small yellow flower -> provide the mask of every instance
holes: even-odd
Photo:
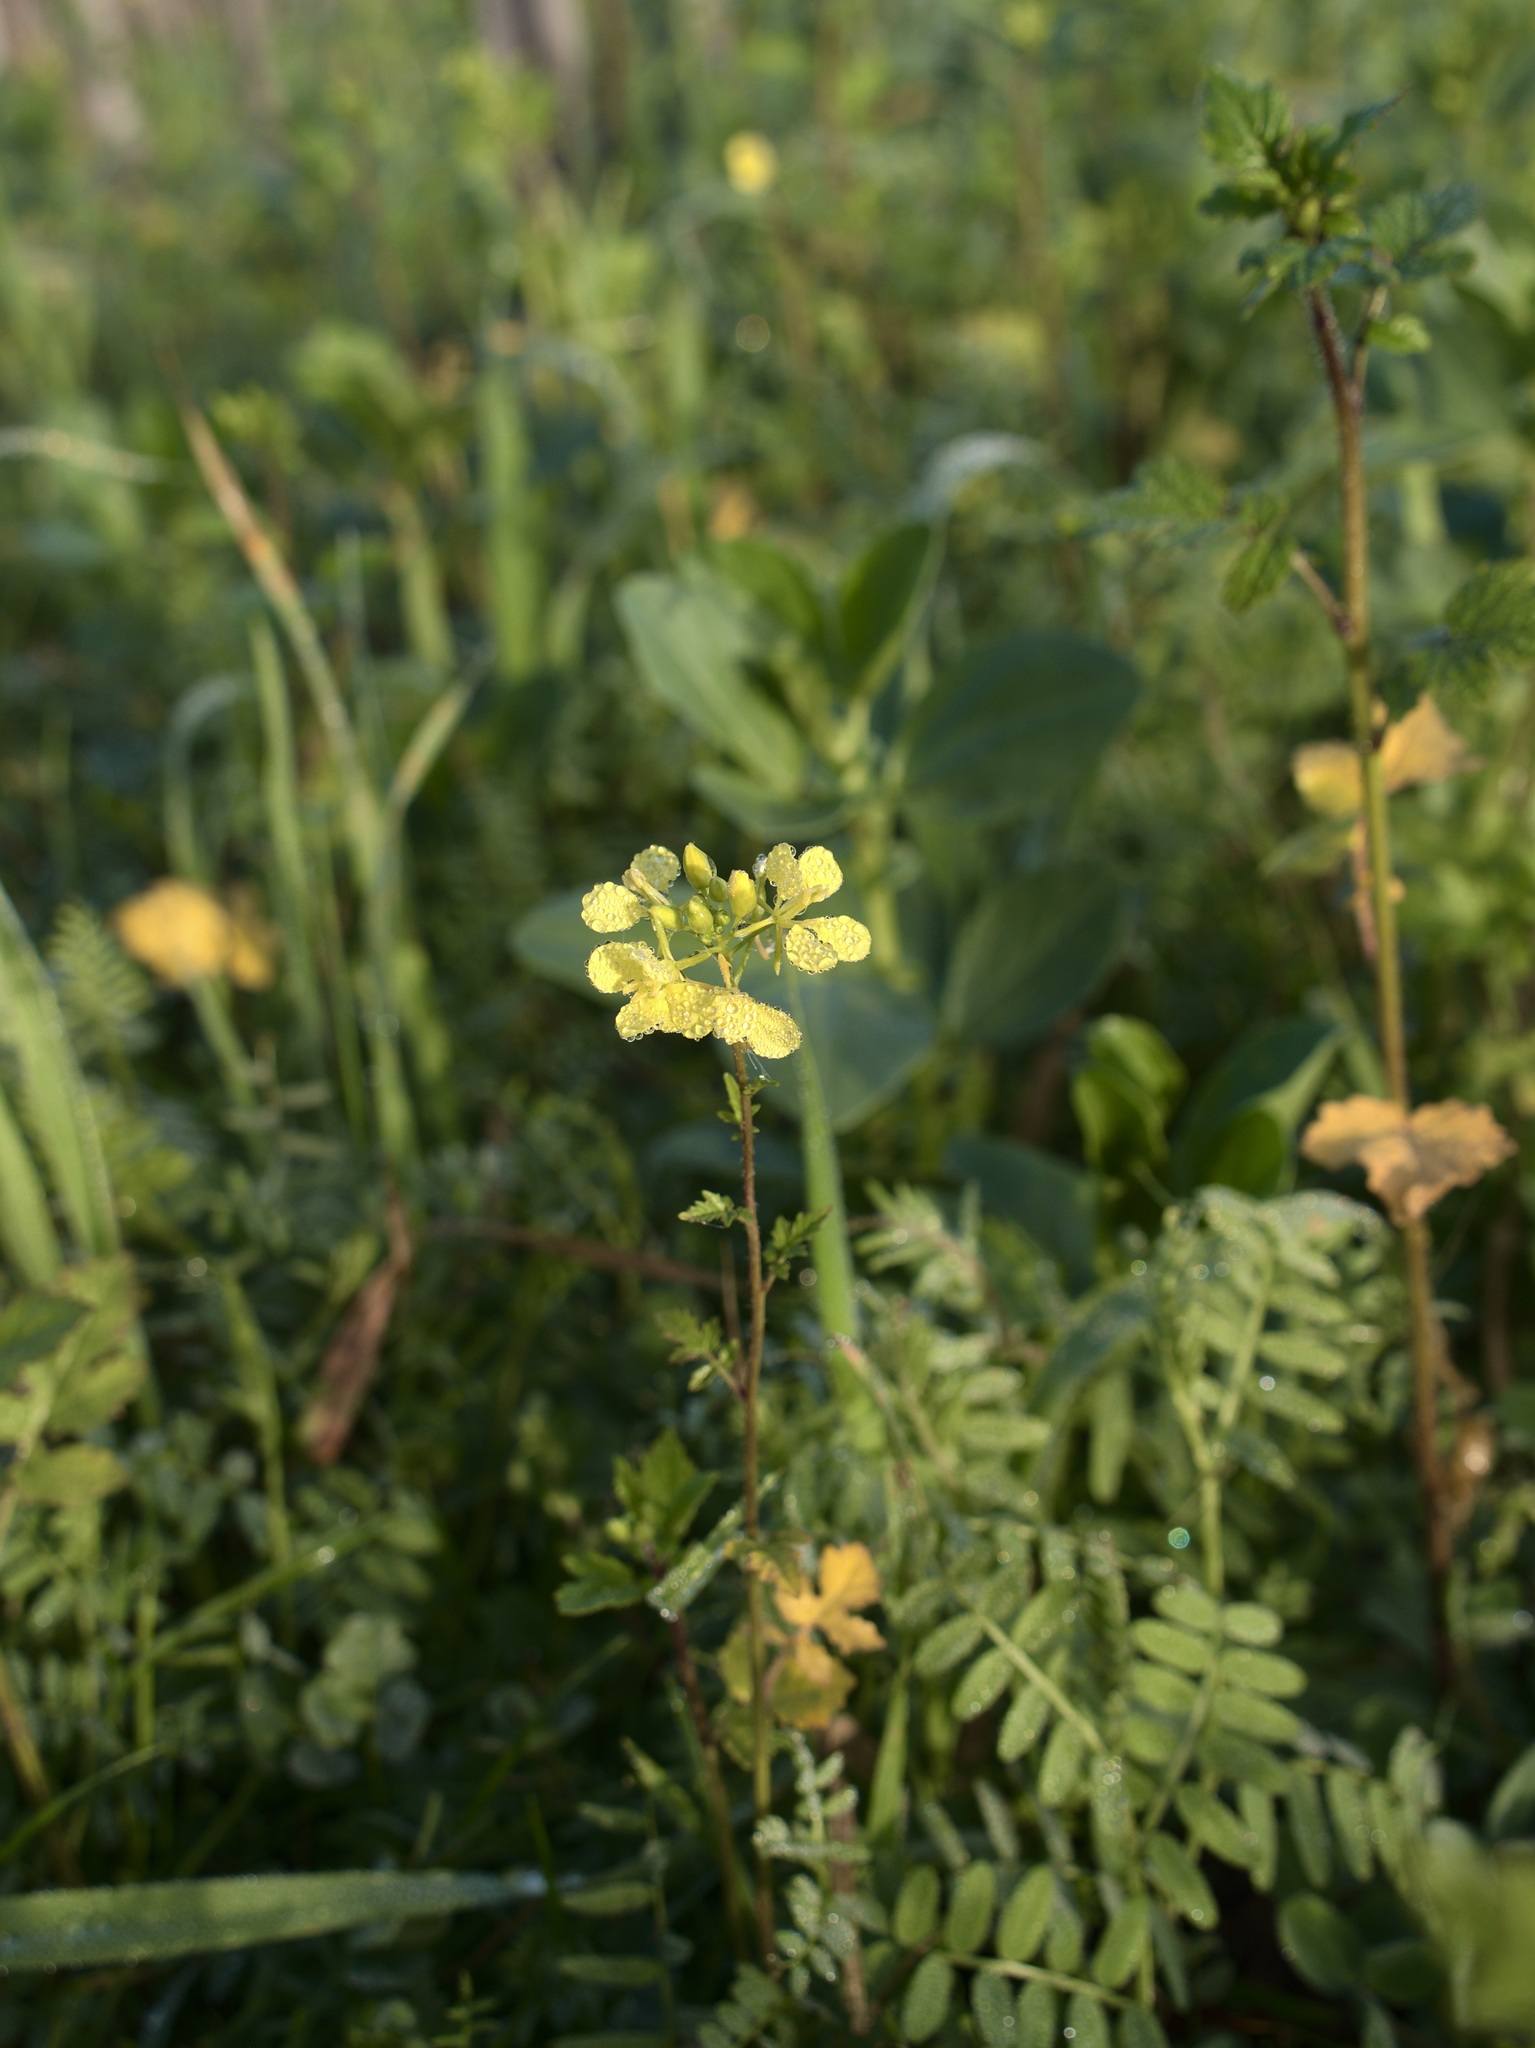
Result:
[[[789,1014],[742,991],[740,978],[755,952],[781,971],[784,958],[805,973],[823,973],[841,963],[866,958],[871,938],[865,926],[849,916],[800,919],[801,913],[835,892],[843,882],[840,866],[828,849],[815,845],[800,855],[783,842],[760,858],[754,875],[738,868],[723,879],[705,851],[690,842],[681,858],[658,846],[636,856],[619,882],[598,883],[582,897],[582,918],[589,928],[604,933],[626,931],[647,918],[661,950],[639,940],[603,944],[588,957],[588,976],[599,991],[628,997],[614,1020],[621,1036],[632,1040],[660,1030],[698,1040],[711,1035],[730,1045],[745,1045],[764,1059],[787,1057],[802,1042],[799,1027]],[[674,906],[668,894],[683,875],[693,894]],[[693,969],[716,969],[721,985],[689,978]]]
[[[725,146],[723,155],[727,180],[734,191],[746,197],[758,197],[772,189],[777,180],[779,164],[777,151],[769,139],[757,131],[740,131],[730,137]]]
[[[232,914],[210,891],[184,880],[165,878],[121,904],[113,915],[112,923],[122,947],[170,986],[184,988],[198,981],[222,975],[244,988],[266,988],[273,978],[273,945],[270,931],[247,906]]]

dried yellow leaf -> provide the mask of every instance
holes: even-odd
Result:
[[[1292,776],[1299,794],[1310,809],[1324,816],[1341,818],[1353,815],[1360,809],[1362,801],[1362,782],[1357,754],[1352,746],[1342,741],[1323,741],[1300,746],[1292,756]]]
[[[1446,722],[1430,695],[1424,694],[1409,713],[1388,727],[1380,748],[1381,773],[1388,792],[1444,782],[1473,764],[1464,740]]]
[[[1302,1152],[1315,1163],[1331,1170],[1354,1164],[1363,1166],[1370,1187],[1399,1226],[1419,1219],[1452,1187],[1472,1185],[1514,1153],[1514,1142],[1485,1107],[1453,1100],[1425,1105],[1408,1114],[1393,1103],[1370,1097],[1357,1096],[1324,1105],[1302,1139]]]
[[[798,1631],[818,1630],[846,1654],[882,1648],[884,1640],[875,1626],[855,1612],[876,1602],[880,1596],[880,1578],[874,1561],[865,1544],[828,1545],[821,1555],[817,1586],[806,1581],[794,1588],[775,1573],[775,1602],[784,1621]]]
[[[1405,717],[1388,726],[1378,751],[1382,778],[1387,793],[1443,782],[1473,764],[1464,742],[1443,717],[1430,695],[1425,694]],[[1321,815],[1340,818],[1353,815],[1363,807],[1362,780],[1356,748],[1343,740],[1304,744],[1292,756],[1292,778],[1305,804]]]

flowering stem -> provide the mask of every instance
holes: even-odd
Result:
[[[1363,785],[1366,854],[1369,873],[1379,1040],[1390,1096],[1405,1114],[1410,1108],[1402,979],[1387,799],[1376,740],[1376,701],[1370,631],[1370,562],[1362,436],[1363,356],[1350,362],[1330,296],[1317,288],[1308,294],[1308,305],[1333,407],[1339,455],[1343,548],[1343,587],[1336,627],[1344,652],[1354,734]],[[1442,1689],[1454,1679],[1454,1653],[1447,1612],[1453,1538],[1450,1508],[1438,1446],[1438,1387],[1445,1340],[1433,1302],[1429,1232],[1421,1219],[1402,1228],[1408,1289],[1413,1373],[1413,1443],[1423,1517],[1435,1673]]]
[[[748,1322],[742,1378],[744,1421],[743,1517],[748,1549],[748,1621],[751,1679],[751,1740],[754,1825],[759,1830],[771,1809],[771,1760],[768,1735],[765,1678],[765,1635],[762,1580],[756,1568],[760,1537],[759,1496],[759,1392],[765,1333],[766,1292],[756,1190],[754,1108],[743,1045],[732,1046],[738,1102],[742,1160],[743,1227],[747,1246]],[[771,1876],[765,1851],[759,1844],[755,1851],[755,1911],[758,1940],[764,1960],[771,1954],[773,1927]]]

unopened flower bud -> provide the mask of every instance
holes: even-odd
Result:
[[[727,899],[726,883],[716,875],[708,884],[703,893],[709,902],[718,907],[723,907]]]
[[[697,845],[690,842],[685,846],[682,859],[684,872],[689,883],[696,890],[703,891],[715,877],[716,870],[712,861]]]
[[[707,904],[696,896],[689,901],[686,910],[686,916],[689,926],[700,938],[711,939],[714,935],[714,918]]]
[[[728,884],[728,899],[731,913],[738,922],[747,920],[757,908],[757,889],[752,877],[743,870],[738,869],[731,872]]]
[[[651,908],[650,915],[655,924],[669,931],[676,931],[682,922],[678,911],[670,905],[658,905]]]

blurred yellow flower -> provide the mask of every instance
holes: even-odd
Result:
[[[184,880],[164,878],[120,905],[113,915],[112,924],[123,949],[171,986],[183,988],[197,981],[222,975],[244,988],[263,988],[271,984],[274,970],[271,932],[246,904],[231,912],[209,890]]]
[[[777,151],[769,139],[757,131],[740,131],[729,138],[723,152],[727,180],[734,191],[746,197],[757,197],[772,189],[777,180],[779,163]]]

